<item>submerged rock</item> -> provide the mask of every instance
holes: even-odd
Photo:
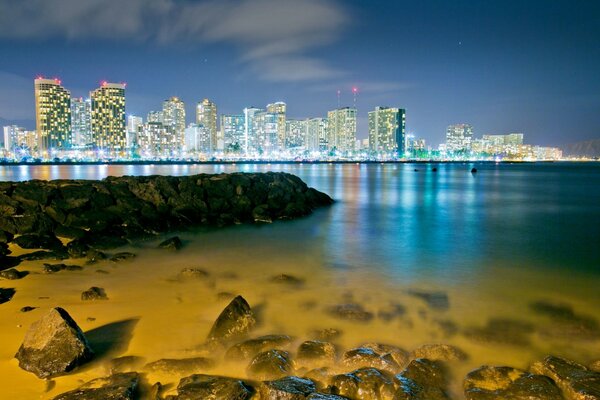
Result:
[[[6,279],[9,280],[17,280],[22,278],[28,274],[28,272],[24,271],[19,271],[13,268],[11,268],[6,270],[0,271],[0,278]]]
[[[577,314],[570,305],[561,303],[556,303],[544,301],[538,301],[531,304],[530,306],[534,313],[551,319],[551,324],[540,329],[540,334],[545,337],[573,340],[573,339],[586,340],[593,340],[600,339],[600,326],[596,320],[588,316]]]
[[[277,379],[288,375],[292,372],[293,367],[289,353],[281,350],[268,350],[255,356],[247,367],[247,371],[248,375],[256,379],[264,380]]]
[[[286,347],[291,343],[292,339],[290,336],[284,335],[267,335],[239,343],[229,348],[225,354],[225,358],[231,360],[250,360],[258,354],[265,351],[278,348],[279,349]]]
[[[136,254],[129,252],[121,252],[114,254],[110,259],[110,261],[115,262],[125,261],[126,260],[130,260],[136,257]]]
[[[535,330],[534,326],[530,323],[523,321],[501,318],[491,318],[484,327],[472,327],[464,330],[464,335],[474,341],[489,343],[504,344],[518,346],[527,346],[530,342],[530,336]]]
[[[181,379],[177,387],[178,395],[174,399],[189,400],[209,400],[214,399],[245,400],[251,398],[254,392],[252,387],[240,380],[232,378],[217,376],[196,374]]]
[[[304,282],[304,280],[300,278],[291,275],[285,274],[280,274],[271,278],[270,281],[274,283],[286,284],[292,286],[301,286]]]
[[[343,333],[341,330],[333,328],[327,328],[323,329],[315,330],[310,333],[313,338],[317,340],[326,341],[330,341],[339,338]]]
[[[583,400],[600,399],[600,373],[590,370],[584,366],[569,360],[553,356],[547,356],[543,361],[534,363],[531,368],[532,373],[549,376],[562,389],[568,400]]]
[[[53,251],[39,250],[32,252],[19,255],[18,258],[21,261],[28,261],[49,260],[63,260],[69,258],[68,252],[62,251]]]
[[[39,307],[25,306],[21,308],[20,311],[21,312],[25,313],[28,312],[32,311],[38,308]]]
[[[16,292],[17,291],[13,288],[0,288],[0,304],[6,303],[6,302],[10,301]]]
[[[462,361],[468,359],[467,354],[458,348],[454,346],[445,344],[428,344],[422,346],[415,350],[414,350],[412,354],[413,358],[425,358],[434,361]]]
[[[463,385],[465,396],[467,400],[484,400],[501,399],[524,400],[562,400],[563,398],[559,389],[550,378],[542,375],[535,375],[524,371],[509,367],[501,367],[483,366],[467,374]]]
[[[139,356],[129,355],[111,359],[107,366],[108,369],[111,374],[125,372],[129,372],[134,371],[144,364],[145,358]]]
[[[211,368],[215,365],[213,360],[205,357],[191,357],[193,358],[173,359],[162,359],[146,364],[144,369],[148,371],[166,373],[178,375],[182,375],[204,371]]]
[[[368,348],[355,348],[344,353],[342,362],[344,366],[350,369],[371,368],[375,368],[392,373],[398,372],[401,368],[394,359],[391,354],[387,353],[383,355],[379,354],[372,349]]]
[[[316,388],[314,384],[311,380],[301,378],[294,376],[289,376],[284,378],[276,380],[264,382],[260,387],[259,391],[262,399],[294,400],[304,400],[312,393],[316,392]]]
[[[395,386],[391,377],[380,371],[374,368],[361,368],[350,373],[337,375],[331,378],[331,382],[330,387],[333,394],[344,396],[353,399],[370,399],[393,400],[395,392]]]
[[[174,236],[165,240],[158,245],[158,247],[163,249],[170,250],[179,250],[182,246],[183,245],[181,240],[178,236]]]
[[[221,313],[213,325],[208,336],[208,341],[220,341],[220,342],[232,340],[245,336],[254,326],[256,322],[253,312],[246,300],[241,296],[237,295]]]
[[[135,372],[129,372],[116,374],[108,377],[95,379],[85,384],[78,389],[64,393],[54,398],[53,400],[133,400],[138,398],[139,375]]]
[[[60,251],[64,248],[61,241],[54,236],[46,235],[27,234],[16,237],[12,242],[18,245],[24,249],[39,249],[56,250]]]
[[[447,293],[438,291],[428,292],[430,291],[414,290],[408,290],[408,294],[414,297],[416,297],[426,302],[429,307],[435,310],[445,311],[449,309],[449,299]]]
[[[108,298],[104,289],[99,287],[94,286],[89,289],[81,293],[81,299],[85,301],[92,300],[108,300]]]
[[[19,362],[21,368],[35,374],[40,378],[47,378],[68,372],[90,360],[93,356],[93,352],[83,333],[79,327],[66,311],[61,308],[54,308],[39,320],[33,323],[27,332],[23,342],[15,356]]]
[[[329,342],[312,340],[303,342],[298,348],[296,358],[297,362],[302,365],[306,365],[314,367],[332,364],[335,360],[337,356],[337,353],[335,345]]]
[[[184,268],[179,272],[178,277],[178,278],[182,280],[195,279],[205,279],[209,277],[209,273],[207,271],[197,268]]]
[[[43,273],[50,274],[58,272],[65,270],[70,271],[78,271],[84,269],[80,266],[76,265],[67,265],[62,263],[60,264],[51,264],[45,263],[43,266],[42,271]]]
[[[334,317],[341,319],[354,321],[367,322],[373,319],[373,314],[370,312],[365,310],[361,305],[353,303],[345,304],[336,305],[327,309],[328,314]]]
[[[391,357],[396,363],[400,367],[402,367],[408,363],[409,359],[409,353],[405,350],[396,346],[387,344],[375,343],[367,343],[360,346],[362,348],[370,349],[377,353],[381,357],[385,358],[387,361]]]
[[[425,359],[417,359],[411,361],[407,367],[399,374],[395,376],[399,386],[395,395],[395,400],[448,400],[450,399],[447,393],[447,379],[446,372],[443,367],[439,362]]]

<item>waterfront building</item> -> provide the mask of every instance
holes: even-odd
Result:
[[[86,146],[92,143],[91,108],[91,100],[80,98],[71,98],[71,115],[72,145],[80,147]]]
[[[220,135],[223,139],[223,148],[226,153],[240,153],[244,151],[245,135],[245,120],[244,115],[221,115],[220,127],[221,131]]]
[[[328,112],[328,128],[329,132],[328,137],[328,145],[329,149],[334,149],[338,151],[345,152],[353,151],[355,146],[357,125],[356,121],[357,112],[356,108],[345,107],[334,110]]]
[[[317,152],[326,151],[328,148],[328,120],[325,118],[310,118],[307,123],[307,131],[305,143],[305,148],[309,151],[313,152]]]
[[[257,152],[258,146],[258,132],[256,120],[257,113],[263,112],[263,110],[258,108],[253,107],[249,107],[244,109],[244,141],[243,150],[246,155]]]
[[[173,135],[173,139],[182,147],[184,143],[184,133],[186,126],[186,120],[185,105],[183,101],[177,97],[171,97],[171,98],[163,102],[163,120],[162,120],[164,127],[170,130]]]
[[[141,156],[146,158],[159,157],[172,157],[178,155],[181,149],[181,145],[178,138],[171,129],[158,122],[148,122],[138,127],[137,139],[138,141],[138,148]]]
[[[286,146],[286,116],[286,112],[287,106],[285,102],[276,102],[267,105],[266,110],[269,113],[276,115],[277,127],[277,143],[276,147],[282,149]]]
[[[137,135],[139,127],[143,125],[143,118],[138,116],[132,115],[127,116],[127,147],[130,148],[134,147],[138,143],[137,139]]]
[[[473,127],[468,124],[455,124],[447,127],[446,133],[446,137],[445,150],[450,153],[463,152],[469,152],[471,149],[471,145],[473,134]]]
[[[41,151],[45,152],[51,149],[64,149],[70,147],[71,143],[71,99],[70,92],[61,85],[61,81],[57,79],[52,79],[36,78],[34,82],[36,121],[36,131],[38,132],[39,142],[38,146]]]
[[[189,153],[201,153],[206,155],[211,154],[214,150],[215,144],[212,140],[217,137],[211,133],[211,129],[201,124],[190,124],[185,130],[185,150]]]
[[[369,149],[374,152],[395,153],[403,156],[405,151],[405,141],[406,113],[404,109],[383,107],[376,107],[375,110],[368,113],[369,139]]]
[[[213,147],[215,147],[219,139],[223,139],[219,133],[217,126],[217,106],[212,102],[206,98],[197,104],[196,111],[196,125],[203,125],[207,129],[211,136],[211,143],[213,143]]]
[[[126,128],[125,105],[125,84],[102,82],[101,86],[90,93],[92,108],[92,141],[96,149],[112,151],[120,151],[126,148]]]
[[[305,149],[307,144],[309,120],[305,119],[303,120],[287,120],[286,123],[285,146],[286,149],[294,151],[300,151]]]
[[[15,157],[18,158],[26,155],[30,155],[37,150],[39,143],[39,138],[36,131],[29,131],[22,127],[15,125],[5,126],[4,125],[3,130],[2,144],[6,152],[10,153],[14,153]]]
[[[150,111],[147,115],[146,119],[148,123],[153,122],[153,123],[160,122],[158,123],[163,123],[164,119],[163,111]]]
[[[273,155],[273,153],[279,150],[279,126],[280,116],[279,114],[262,111],[255,114],[255,120],[254,120],[256,132],[256,140],[253,147],[259,155]]]

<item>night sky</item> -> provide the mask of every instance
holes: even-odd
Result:
[[[337,90],[341,90],[341,106],[352,105],[352,86],[358,87],[359,138],[367,137],[367,112],[378,105],[407,108],[407,130],[435,146],[443,141],[447,124],[472,123],[477,137],[487,133],[524,132],[526,144],[559,145],[600,137],[600,0],[412,1],[224,0],[0,0],[0,124],[15,122],[34,129],[33,80],[35,76],[59,77],[74,96],[85,96],[103,80],[127,83],[127,113],[145,116],[148,111],[159,109],[164,98],[177,95],[187,103],[188,121],[193,123],[195,102],[207,97],[216,102],[220,113],[240,113],[244,106],[263,106],[272,101],[286,101],[289,118],[323,116],[338,105]]]

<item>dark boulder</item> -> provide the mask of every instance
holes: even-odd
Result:
[[[13,288],[0,288],[0,304],[6,303],[12,299],[16,292],[17,291]]]
[[[61,263],[59,264],[51,264],[45,263],[42,268],[42,271],[47,274],[50,274],[66,270],[67,271],[79,271],[83,269],[81,266],[75,265],[69,265]]]
[[[32,252],[19,255],[18,258],[21,261],[28,261],[49,260],[63,260],[69,258],[68,252],[64,251],[53,251],[39,250]]]
[[[19,246],[24,249],[45,249],[49,250],[62,251],[64,248],[61,241],[54,236],[46,235],[27,234],[16,237],[13,242]]]
[[[500,399],[523,400],[562,400],[563,398],[559,389],[551,379],[542,375],[536,375],[510,367],[501,367],[483,366],[467,374],[463,385],[465,396],[467,400],[487,400]]]
[[[86,253],[86,257],[88,265],[89,264],[93,264],[106,259],[109,257],[103,252],[98,250],[93,249],[89,249]]]
[[[111,374],[123,372],[128,372],[135,371],[145,363],[145,358],[139,356],[129,355],[111,359],[107,364],[107,368]]]
[[[8,269],[16,266],[20,264],[21,260],[21,257],[5,256],[0,256],[0,271]]]
[[[540,329],[540,335],[549,338],[555,338],[573,340],[595,340],[600,339],[600,323],[590,316],[577,314],[570,305],[562,303],[557,303],[546,301],[537,301],[530,305],[533,312],[550,320],[550,324]]]
[[[28,274],[28,272],[26,271],[19,271],[13,268],[9,269],[0,271],[0,278],[4,279],[13,280],[17,280],[22,278]]]
[[[395,395],[395,399],[400,400],[450,400],[447,391],[447,374],[443,366],[438,362],[425,359],[417,359],[411,361],[407,367],[399,374],[395,378],[398,383],[398,388]]]
[[[303,342],[298,348],[296,357],[296,361],[301,365],[305,366],[316,367],[333,364],[336,359],[337,353],[335,345],[329,342],[312,340]]]
[[[136,257],[136,254],[129,252],[121,252],[114,254],[110,259],[111,262],[119,262],[123,261],[130,260]]]
[[[167,373],[173,375],[182,375],[201,372],[211,368],[215,365],[213,360],[205,357],[190,357],[192,358],[174,359],[162,359],[146,364],[143,370],[154,372]]]
[[[316,392],[316,388],[314,384],[311,380],[301,378],[294,376],[290,376],[279,379],[265,382],[260,386],[260,394],[262,399],[294,400],[304,400],[312,393]]]
[[[8,232],[1,230],[0,231],[0,243],[8,243],[12,241],[14,237],[14,235]]]
[[[255,379],[264,380],[277,379],[291,374],[293,367],[289,353],[281,350],[268,350],[255,356],[247,367],[247,374]]]
[[[371,368],[375,368],[392,373],[398,372],[401,368],[394,359],[391,354],[387,353],[383,355],[378,354],[373,350],[369,348],[355,348],[344,353],[342,362],[344,366],[350,369]]]
[[[158,247],[163,249],[170,250],[179,250],[182,246],[182,242],[178,236],[174,236],[165,240],[158,245]]]
[[[412,296],[420,299],[424,301],[431,309],[443,311],[449,309],[449,299],[447,293],[438,291],[427,291],[411,289],[407,293]]]
[[[54,308],[40,319],[32,324],[26,334],[23,342],[15,356],[19,362],[21,368],[35,374],[40,378],[46,378],[66,373],[90,360],[93,356],[93,352],[80,328],[65,310],[61,308]]]
[[[548,376],[560,387],[568,400],[583,400],[600,399],[600,373],[591,370],[575,362],[554,356],[547,356],[544,360],[534,363],[530,369],[533,373]]]
[[[79,239],[75,239],[69,242],[66,247],[68,253],[71,258],[81,258],[86,257],[89,249],[89,246]]]
[[[263,204],[255,207],[252,211],[252,217],[254,221],[254,222],[263,223],[272,223],[273,219],[268,210],[268,206]]]
[[[350,373],[337,375],[331,378],[331,393],[347,397],[353,399],[370,399],[393,400],[395,392],[395,386],[392,377],[374,368],[361,368]]]
[[[332,306],[327,309],[328,314],[336,318],[347,320],[362,322],[367,322],[373,319],[373,313],[367,311],[359,304],[350,303],[348,304],[343,304]]]
[[[527,346],[530,342],[530,337],[535,329],[531,323],[524,321],[501,318],[491,318],[484,327],[471,327],[464,330],[464,335],[474,341],[486,343],[502,344],[518,346]]]
[[[326,341],[330,341],[339,338],[343,333],[341,330],[333,328],[323,328],[325,329],[320,329],[314,330],[310,333],[311,337],[315,339],[316,340]]]
[[[237,339],[242,337],[249,333],[256,323],[256,319],[252,310],[247,302],[243,297],[238,295],[228,305],[220,314],[210,330],[208,337],[208,341],[214,341],[223,342]]]
[[[258,354],[271,349],[281,349],[286,347],[291,343],[292,339],[290,336],[284,335],[266,335],[253,339],[247,340],[243,342],[236,344],[229,348],[225,354],[225,358],[229,360],[243,360],[248,361]]]
[[[175,399],[188,400],[207,400],[212,399],[243,400],[250,399],[253,395],[254,391],[252,387],[240,380],[226,377],[196,374],[181,379],[177,387],[178,396]]]
[[[403,367],[408,363],[409,359],[409,353],[405,350],[399,347],[393,345],[378,343],[367,343],[360,346],[360,348],[370,349],[386,360],[392,359],[399,367]]]
[[[38,308],[39,307],[25,306],[20,309],[20,312],[24,313],[32,311]]]
[[[54,398],[53,400],[131,400],[138,399],[138,387],[140,378],[137,372],[129,372],[127,373],[119,373],[108,377],[95,379],[72,391],[64,393]]]
[[[420,347],[412,352],[412,358],[425,358],[434,361],[463,361],[467,359],[467,355],[463,351],[456,347],[451,345],[443,344],[428,344]]]
[[[81,300],[87,301],[90,300],[108,300],[108,298],[104,289],[102,288],[93,286],[88,289],[81,294]]]

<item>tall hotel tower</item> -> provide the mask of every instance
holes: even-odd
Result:
[[[56,79],[50,79],[38,78],[34,80],[35,96],[36,120],[36,128],[39,139],[38,148],[43,152],[52,149],[63,149],[69,147],[71,143],[71,101],[70,92],[63,87],[60,80]]]
[[[334,148],[342,152],[353,151],[355,148],[357,124],[357,112],[356,108],[345,107],[328,112],[329,146],[330,150]]]
[[[405,138],[406,114],[404,109],[383,107],[376,107],[375,110],[368,113],[369,135],[369,149],[376,152],[396,152],[400,155],[404,155],[405,150]]]
[[[126,127],[125,104],[125,84],[102,82],[101,86],[90,93],[92,104],[92,137],[94,145],[98,149],[113,151],[120,151],[126,148]]]
[[[223,138],[218,138],[217,123],[217,108],[215,104],[208,99],[205,99],[198,103],[196,109],[196,123],[199,125],[203,125],[208,131],[210,135],[211,139],[211,144],[212,142],[215,149],[219,139],[225,139]]]

